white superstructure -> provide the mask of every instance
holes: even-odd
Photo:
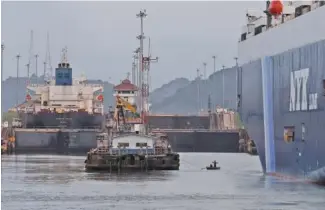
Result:
[[[80,111],[82,110],[88,112],[89,114],[96,113],[104,114],[103,94],[104,86],[100,84],[88,84],[87,79],[83,76],[74,80],[72,77],[72,69],[67,59],[67,49],[63,49],[63,53],[61,61],[55,71],[55,78],[42,85],[38,84],[28,84],[27,89],[26,102],[23,106],[26,112],[38,112],[42,110],[61,112]]]
[[[54,80],[49,83],[50,84],[38,85],[34,84],[27,86],[28,90],[35,93],[31,96],[31,101],[34,101],[33,106],[34,111],[37,112],[43,109],[48,109],[52,111],[54,110],[54,107],[58,111],[77,111],[83,109],[89,113],[104,113],[103,101],[98,96],[102,93],[104,89],[103,85],[99,84],[87,84],[86,80],[82,80],[85,78],[79,79],[74,79],[72,86],[56,86]],[[97,91],[100,94],[96,94]]]
[[[238,47],[238,61],[240,65],[257,59],[264,56],[272,55],[286,51],[304,45],[325,39],[325,28],[324,24],[325,16],[325,1],[288,1],[283,3],[284,4],[283,11],[283,15],[277,19],[273,19],[268,26],[268,17],[263,11],[255,10],[248,10],[247,15],[247,24],[243,27]]]

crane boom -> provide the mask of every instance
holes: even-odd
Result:
[[[130,111],[135,114],[136,112],[136,108],[126,101],[119,96],[116,96],[116,105],[119,106],[123,106],[123,108]]]

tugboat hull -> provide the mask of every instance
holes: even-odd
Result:
[[[119,171],[123,172],[132,171],[136,171],[159,170],[179,170],[179,155],[171,153],[167,155],[134,155],[132,154],[116,156],[118,155],[89,154],[85,162],[85,167],[87,171],[106,171],[115,172]]]

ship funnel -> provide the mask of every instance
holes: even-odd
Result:
[[[62,51],[61,57],[61,61],[58,65],[58,68],[56,68],[56,74],[55,72],[56,78],[55,76],[56,85],[59,86],[71,86],[72,84],[72,68],[71,68],[67,58],[67,47],[65,47]]]

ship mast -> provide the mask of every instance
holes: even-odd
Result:
[[[147,116],[149,112],[149,84],[149,80],[150,76],[149,75],[150,67],[150,63],[153,61],[158,61],[158,56],[154,59],[151,58],[150,51],[150,38],[149,41],[149,52],[147,57],[144,57],[143,52],[143,41],[145,38],[143,30],[143,18],[147,17],[146,10],[145,10],[136,15],[139,17],[141,22],[140,24],[141,34],[137,37],[140,41],[139,58],[140,67],[139,72],[140,76],[138,77],[140,78],[139,85],[140,83],[139,89],[141,90],[140,99],[140,106],[142,122],[145,126],[146,128],[147,120]],[[147,132],[147,128],[146,131],[144,132]]]
[[[143,79],[143,73],[144,69],[143,62],[143,41],[145,38],[143,30],[143,19],[147,16],[146,11],[145,9],[144,11],[140,11],[136,16],[139,18],[140,18],[141,23],[140,24],[140,35],[139,35],[136,37],[140,40],[139,57],[139,80],[140,98],[140,108],[142,116],[142,123],[144,123],[144,116],[143,118],[144,112],[144,96],[145,98]]]

